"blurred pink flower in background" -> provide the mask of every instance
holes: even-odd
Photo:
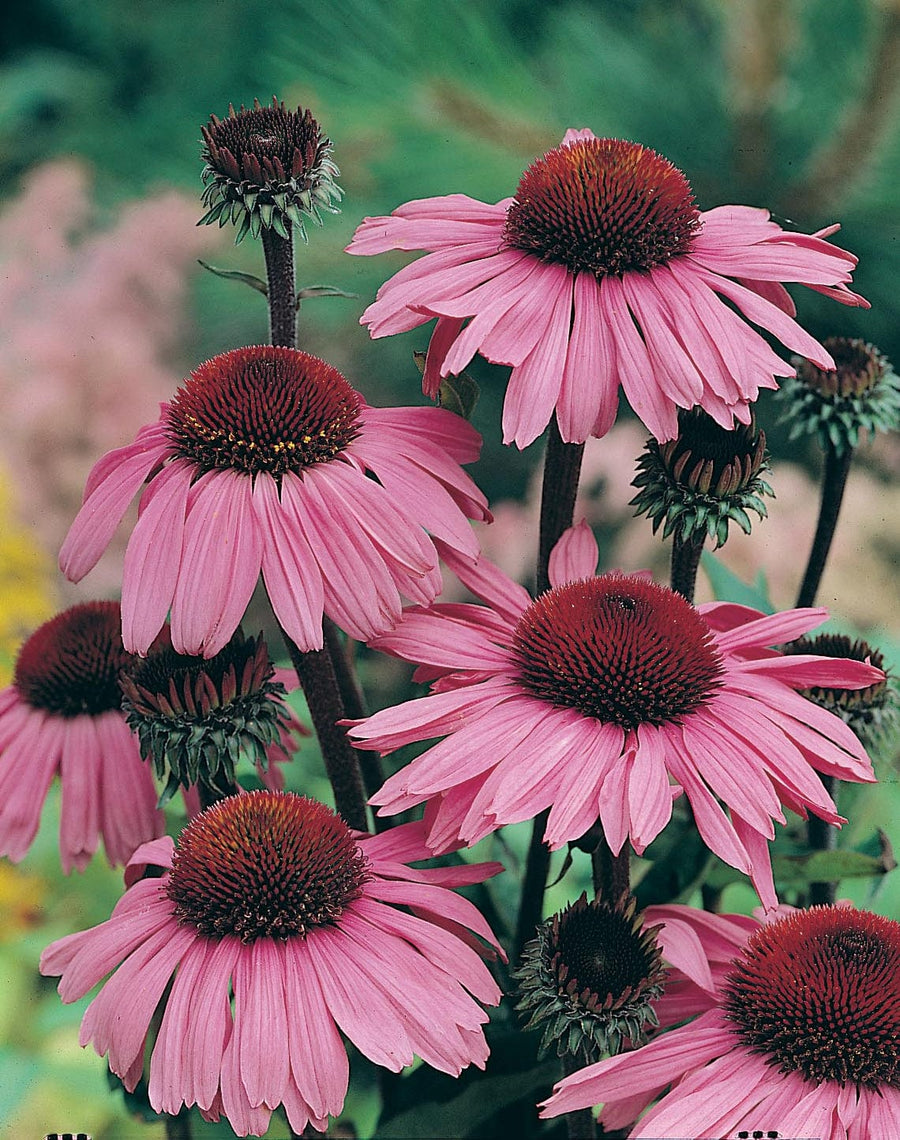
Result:
[[[72,160],[49,163],[29,173],[19,197],[8,203],[0,217],[0,304],[4,315],[0,346],[0,394],[5,412],[0,430],[0,464],[7,469],[19,517],[54,554],[80,504],[85,477],[96,458],[155,415],[159,402],[170,395],[181,373],[169,365],[182,332],[187,273],[197,256],[214,247],[218,236],[196,226],[197,204],[192,196],[168,192],[126,205],[105,230],[95,229],[89,174],[84,165]],[[92,581],[91,592],[118,591],[123,543]]]

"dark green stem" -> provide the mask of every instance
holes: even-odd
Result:
[[[273,345],[296,348],[296,330],[297,310],[293,246],[290,228],[286,240],[268,227],[263,227],[261,234],[268,280],[268,297],[270,320],[270,340]]]
[[[693,536],[686,541],[680,538],[676,531],[673,541],[671,561],[671,588],[680,594],[688,601],[693,603],[698,569],[705,541],[705,533],[699,537]]]
[[[836,848],[837,827],[810,813],[807,826],[808,844],[813,851],[830,851]],[[814,882],[809,885],[809,905],[830,905],[836,901],[837,882]],[[826,792],[836,802],[840,784],[836,777],[819,773],[820,777]]]
[[[814,605],[816,596],[825,567],[832,542],[853,457],[853,448],[848,448],[839,455],[830,444],[826,450],[822,485],[820,511],[816,531],[807,566],[796,604],[800,608]]]
[[[565,1120],[568,1140],[596,1140],[597,1134],[596,1124],[592,1109],[587,1108],[580,1110],[575,1110],[565,1114]],[[570,1076],[584,1067],[583,1063],[570,1054],[564,1054],[563,1059],[564,1076]]]
[[[576,498],[583,454],[584,444],[570,444],[562,442],[555,416],[550,422],[547,441],[542,484],[538,560],[536,578],[536,590],[538,595],[550,588],[548,569],[550,553],[564,531],[572,525]]]
[[[604,899],[613,902],[630,893],[630,845],[626,842],[619,854],[614,855],[604,837],[601,837],[591,854],[592,879],[595,892]]]
[[[549,814],[548,808],[535,817],[526,861],[513,950],[510,961],[514,964],[519,961],[525,943],[534,937],[536,929],[543,917],[543,899],[550,863],[550,852],[543,839]]]
[[[336,808],[349,826],[362,831],[369,830],[366,808],[366,800],[356,752],[350,743],[345,731],[337,722],[345,718],[345,713],[331,657],[326,649],[303,653],[285,634],[285,643],[307,700],[311,718],[319,741],[325,767],[334,792]]]
[[[572,525],[575,503],[584,448],[584,444],[568,444],[563,442],[554,416],[549,425],[542,485],[538,558],[536,574],[536,587],[538,595],[550,588],[548,568],[550,553],[565,530]],[[543,916],[543,899],[550,862],[550,854],[543,841],[549,810],[535,817],[526,865],[512,961],[518,961],[524,943],[532,937]]]
[[[360,720],[368,715],[367,704],[351,662],[348,657],[347,646],[342,642],[339,631],[333,622],[326,617],[323,622],[325,647],[331,658],[342,703],[347,719]],[[357,753],[357,761],[360,767],[366,794],[369,798],[380,789],[385,781],[380,755],[376,752],[365,751]],[[382,831],[392,826],[392,819],[375,815],[374,822],[376,831]]]
[[[167,1140],[191,1140],[192,1136],[191,1121],[189,1110],[185,1110],[176,1116],[164,1115],[165,1127],[165,1131]]]
[[[229,782],[227,790],[214,787],[200,780],[197,786],[198,794],[202,810],[205,810],[221,800],[238,793],[240,789],[236,782]]]
[[[854,452],[849,446],[839,455],[831,444],[826,449],[822,485],[820,509],[816,532],[802,584],[797,599],[797,607],[806,607],[814,604],[835,532]],[[836,827],[810,814],[807,829],[809,846],[813,850],[832,851],[836,846]],[[833,882],[810,883],[810,904],[826,904],[835,902],[837,884]],[[836,800],[839,787],[838,779],[820,773],[820,778],[827,793]]]

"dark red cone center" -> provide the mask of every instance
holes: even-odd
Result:
[[[59,614],[39,628],[23,645],[17,658],[13,684],[24,700],[34,707],[60,716],[97,715],[120,708],[121,696],[118,680],[121,670],[137,660],[123,648],[121,632],[121,611],[118,603],[110,601],[79,604]]]
[[[900,1089],[900,923],[850,907],[813,907],[759,929],[748,942],[726,984],[724,1007],[742,1041],[784,1072],[798,1072],[815,1085],[825,1081],[858,1084],[875,1090],[885,1085]]]
[[[319,126],[309,110],[287,111],[284,104],[274,100],[271,106],[256,105],[250,109],[243,108],[221,120],[213,116],[209,125],[203,128],[204,156],[218,173],[236,182],[247,181],[259,185],[269,182],[284,183],[293,178],[300,181],[306,176],[311,181],[317,172],[322,158],[330,149],[330,140],[322,136]]]
[[[338,371],[317,357],[287,347],[255,346],[237,349],[212,358],[195,370],[179,389],[168,410],[168,421],[174,449],[204,470],[230,468],[249,473],[264,471],[276,476],[334,458],[357,436],[361,398]]]
[[[660,725],[674,721],[698,707],[718,687],[722,666],[708,626],[694,608],[679,595],[646,579],[618,574],[609,574],[551,589],[535,601],[520,618],[512,638],[522,684],[531,694],[558,706],[574,708],[584,714],[631,730],[642,724]]]
[[[325,805],[292,793],[257,791],[223,799],[190,822],[179,838],[167,889],[179,921],[193,925],[202,936],[219,939],[231,934],[246,944],[262,937],[282,940],[307,934],[314,927],[334,922],[350,901],[357,897],[367,876],[367,862],[343,820]]]
[[[700,224],[690,185],[681,171],[652,150],[622,139],[581,139],[552,150],[531,165],[522,176],[507,217],[505,236],[509,246],[535,254],[542,260],[564,264],[573,274],[588,270],[599,277],[652,268],[688,251]]]

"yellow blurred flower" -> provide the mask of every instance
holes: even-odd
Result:
[[[15,655],[21,642],[35,629],[54,614],[56,607],[53,585],[53,569],[49,556],[38,545],[26,529],[15,519],[7,480],[0,472],[0,685],[8,684],[12,676]]]

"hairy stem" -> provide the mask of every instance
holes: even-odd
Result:
[[[596,1140],[597,1134],[596,1124],[592,1108],[570,1111],[564,1116],[568,1140]],[[564,1076],[568,1077],[584,1067],[583,1063],[570,1054],[564,1054],[563,1059]]]
[[[284,635],[285,643],[307,700],[313,725],[319,741],[325,767],[334,792],[336,809],[350,827],[363,831],[369,830],[366,808],[366,800],[356,752],[350,743],[345,731],[337,722],[345,717],[345,712],[330,654],[325,649],[308,652],[302,652],[290,638]]]
[[[293,245],[290,228],[287,239],[283,238],[268,227],[263,227],[261,234],[268,280],[268,297],[270,321],[270,340],[273,345],[294,348],[296,344],[296,294]]]
[[[684,542],[676,532],[673,541],[671,563],[671,588],[693,604],[698,570],[705,541],[705,535],[699,538],[693,536]]]

